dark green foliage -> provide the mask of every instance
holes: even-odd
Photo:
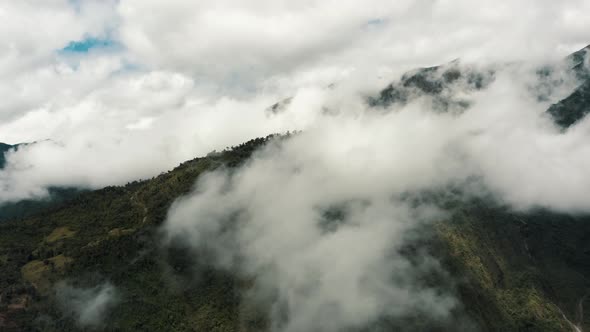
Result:
[[[59,205],[74,198],[84,190],[73,188],[62,188],[52,187],[48,189],[48,196],[41,199],[28,199],[0,204],[0,222],[13,219],[20,219],[28,217],[47,209],[54,208]]]
[[[462,300],[471,317],[477,318],[481,325],[492,331],[526,330],[531,331],[562,331],[572,329],[563,319],[562,312],[572,321],[589,327],[590,321],[581,322],[576,316],[576,306],[590,288],[589,250],[590,217],[577,217],[540,211],[523,214],[513,214],[508,209],[479,203],[467,205],[457,211],[451,222],[437,225],[446,257],[444,261],[452,273],[465,279],[459,288]]]

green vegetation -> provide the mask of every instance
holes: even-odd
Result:
[[[68,227],[57,227],[59,228],[54,229],[51,234],[48,235],[45,240],[48,243],[52,243],[65,239],[69,238],[75,235],[75,231],[70,230]]]
[[[60,188],[52,187],[48,189],[48,196],[41,199],[27,199],[14,202],[7,202],[0,205],[0,223],[7,220],[22,219],[39,213],[47,209],[51,208],[68,201],[78,196],[78,195],[85,190],[74,188]]]
[[[573,323],[589,327],[589,320],[582,321],[576,311],[576,304],[583,300],[590,287],[589,281],[586,276],[590,275],[590,245],[587,240],[590,228],[590,219],[550,213],[546,211],[538,211],[520,215],[509,213],[506,209],[477,206],[468,207],[456,213],[452,221],[437,224],[436,228],[446,253],[446,263],[456,276],[464,276],[464,281],[459,287],[462,301],[473,317],[480,319],[480,325],[494,331],[557,331],[572,330],[571,324],[562,318],[566,315]]]
[[[260,327],[265,323],[258,313],[239,314],[240,304],[236,283],[240,282],[231,275],[205,267],[195,272],[192,268],[200,263],[184,248],[163,249],[159,242],[158,226],[164,221],[168,208],[176,198],[191,191],[197,177],[204,172],[220,167],[234,168],[247,160],[255,149],[266,143],[272,136],[253,140],[229,150],[186,162],[169,172],[149,180],[133,182],[123,187],[108,187],[97,191],[80,193],[77,197],[58,206],[41,212],[32,217],[0,223],[0,330],[19,330],[66,331],[78,329],[74,321],[59,312],[53,287],[59,280],[66,280],[80,286],[93,286],[107,279],[123,292],[122,301],[105,327],[111,330],[128,330],[223,331],[245,329],[249,326]],[[26,307],[15,309],[15,303],[28,298]]]

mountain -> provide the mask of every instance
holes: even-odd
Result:
[[[239,294],[251,284],[228,272],[208,266],[183,247],[163,247],[159,245],[158,230],[174,200],[190,191],[196,179],[205,172],[222,167],[233,169],[245,163],[254,151],[264,145],[284,138],[274,136],[253,140],[230,150],[185,162],[173,170],[150,180],[80,194],[76,199],[27,219],[0,223],[0,326],[7,331],[39,330],[46,331],[68,331],[80,329],[74,318],[61,312],[55,289],[64,279],[79,287],[94,285],[107,281],[124,290],[124,298],[101,328],[107,330],[258,331],[268,326],[264,311],[253,309]],[[424,317],[408,317],[402,322],[395,320],[379,322],[379,329],[394,330],[403,323],[405,330],[450,329],[465,315],[483,331],[562,331],[571,329],[570,322],[589,328],[590,320],[582,314],[589,285],[587,278],[590,273],[590,217],[576,217],[540,211],[528,214],[515,214],[505,207],[477,201],[463,202],[447,199],[446,203],[454,206],[452,216],[436,224],[431,236],[404,249],[410,257],[419,250],[429,250],[460,282],[455,291],[465,310],[448,321],[430,321]]]
[[[173,203],[192,191],[197,180],[210,171],[224,169],[231,173],[248,163],[254,153],[269,144],[279,145],[290,139],[289,135],[274,135],[252,140],[231,149],[187,161],[170,171],[148,180],[132,182],[125,186],[75,193],[71,199],[53,203],[36,212],[0,224],[0,331],[66,331],[89,330],[127,331],[258,331],[270,329],[269,308],[244,295],[254,286],[251,279],[211,265],[206,252],[197,254],[182,243],[162,244],[161,228]],[[447,189],[423,195],[448,211],[445,218],[419,229],[421,235],[397,250],[412,264],[417,264],[425,252],[439,261],[444,269],[433,271],[427,270],[417,276],[418,284],[453,294],[461,303],[445,318],[414,313],[398,317],[387,317],[356,327],[350,331],[576,331],[590,328],[590,319],[584,312],[590,288],[590,215],[558,213],[542,209],[518,213],[497,201],[483,198],[464,199]],[[443,66],[420,69],[407,74],[381,91],[370,103],[376,108],[407,102],[418,95],[427,95],[444,111],[458,111],[468,106],[465,101],[453,99],[450,91],[458,84],[481,90],[493,79],[493,72],[460,71],[455,63]],[[584,116],[585,94],[576,93],[588,83],[582,81],[573,93],[547,111],[566,127]],[[118,304],[104,315],[109,318],[95,322],[85,309],[98,307],[109,297]],[[327,222],[337,222],[341,211],[336,209],[325,214]],[[288,99],[270,108],[269,112],[279,112]],[[219,221],[221,227],[230,227],[230,219]],[[584,70],[583,66],[573,65],[574,70]],[[64,296],[68,298],[70,306],[64,306]]]
[[[459,67],[459,61],[455,60],[447,64],[431,67],[421,68],[405,73],[398,82],[393,82],[385,88],[379,92],[377,96],[369,96],[366,101],[370,106],[385,108],[395,104],[405,104],[419,97],[428,97],[432,99],[433,109],[439,111],[461,111],[469,106],[469,101],[455,98],[455,93],[458,88],[469,91],[474,91],[484,89],[493,81],[495,72],[493,68],[484,69],[480,68]],[[563,64],[571,70],[580,83],[578,87],[567,97],[552,105],[547,112],[560,127],[566,128],[578,121],[590,112],[590,67],[587,63],[587,54],[590,50],[590,44],[563,59]],[[548,67],[538,69],[538,74],[541,79],[549,77],[554,68]]]

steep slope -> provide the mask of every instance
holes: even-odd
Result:
[[[467,281],[460,285],[461,297],[473,317],[478,317],[484,330],[499,331],[527,330],[532,331],[554,330],[558,331],[571,330],[574,324],[582,328],[590,328],[590,323],[577,308],[584,303],[590,284],[587,277],[590,272],[590,247],[588,240],[590,218],[563,215],[542,211],[526,214],[515,214],[506,209],[492,207],[488,204],[477,204],[457,212],[452,222],[437,226],[448,255],[448,264],[456,275],[467,276]],[[562,313],[571,322],[564,325]]]
[[[22,221],[12,221],[0,225],[0,323],[3,330],[68,331],[94,327],[79,325],[75,316],[64,310],[58,292],[64,281],[75,289],[91,288],[106,283],[114,285],[120,292],[119,304],[109,314],[109,319],[93,328],[112,330],[243,331],[260,331],[267,327],[266,311],[244,300],[241,294],[252,282],[209,267],[182,247],[161,247],[158,230],[173,200],[190,191],[199,175],[219,167],[235,168],[245,162],[255,150],[268,142],[270,138],[253,140],[232,150],[195,159],[153,179],[81,194],[71,202]],[[436,224],[434,235],[406,248],[408,256],[416,255],[422,247],[436,255],[457,280],[457,293],[469,317],[482,330],[496,331],[519,330],[542,331],[562,331],[572,328],[564,317],[581,326],[590,327],[589,320],[579,321],[587,290],[590,261],[589,220],[541,212],[528,215],[516,215],[490,202],[461,202],[450,200],[454,217]],[[433,330],[455,330],[453,322],[430,322],[424,317],[410,317],[405,320],[386,320],[367,330]]]
[[[590,44],[584,48],[572,54],[565,59],[572,64],[572,69],[578,79],[581,83],[571,94],[562,100],[552,105],[547,111],[559,126],[565,129],[574,124],[590,113],[590,67],[588,64],[588,54],[590,50]]]
[[[584,83],[579,86],[574,92],[564,99],[553,105],[547,111],[553,118],[557,124],[563,128],[567,128],[574,124],[586,116],[590,111],[590,79],[587,79]]]
[[[61,311],[53,288],[58,280],[69,280],[78,285],[91,285],[106,280],[125,290],[124,301],[105,328],[129,330],[189,330],[193,327],[213,331],[237,326],[235,280],[230,276],[205,268],[199,271],[200,281],[194,281],[190,273],[191,257],[182,256],[182,248],[165,251],[159,247],[157,227],[164,219],[168,208],[175,198],[189,192],[199,174],[221,166],[234,167],[248,158],[254,149],[264,143],[267,139],[256,139],[225,153],[197,159],[185,163],[170,172],[148,181],[135,182],[124,187],[110,187],[97,191],[82,194],[71,202],[28,219],[0,224],[0,320],[0,329],[17,331],[28,330],[59,331],[78,330],[75,320]]]

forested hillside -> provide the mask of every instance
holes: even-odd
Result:
[[[59,294],[63,288],[91,289],[105,283],[115,285],[120,290],[118,304],[109,310],[107,320],[82,328],[114,330],[259,331],[269,327],[265,309],[241,298],[252,282],[212,267],[183,247],[163,246],[158,230],[174,200],[189,192],[200,175],[220,167],[235,168],[245,163],[255,150],[266,144],[278,144],[289,137],[275,137],[253,140],[230,150],[191,160],[169,172],[152,179],[80,194],[77,198],[63,205],[26,219],[7,222],[0,225],[0,325],[6,331],[67,331],[80,329],[76,308],[64,308]],[[420,250],[426,250],[438,257],[456,281],[448,285],[444,276],[425,276],[425,283],[439,283],[438,287],[450,288],[462,302],[450,318],[440,321],[418,316],[383,320],[365,328],[393,329],[402,325],[408,330],[461,328],[465,330],[504,331],[510,330],[561,331],[572,329],[571,324],[590,328],[590,320],[584,320],[583,308],[589,286],[587,278],[590,272],[590,218],[554,214],[540,210],[529,214],[515,214],[493,202],[457,201],[444,195],[437,200],[453,210],[452,216],[429,227],[416,242],[404,248],[404,255],[418,260]]]

